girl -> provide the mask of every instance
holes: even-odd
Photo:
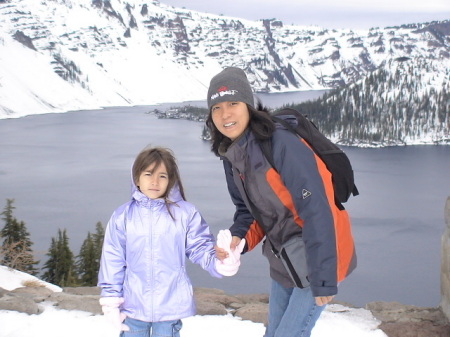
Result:
[[[310,336],[311,331],[325,306],[337,294],[337,285],[356,267],[356,258],[347,211],[336,208],[331,175],[305,142],[292,133],[274,124],[267,110],[260,105],[255,106],[252,90],[243,69],[231,67],[224,70],[212,78],[208,92],[207,101],[210,112],[206,123],[212,136],[212,151],[222,158],[229,192],[236,207],[234,222],[230,229],[232,236],[231,251],[243,238],[247,239],[247,251],[253,249],[264,237],[263,254],[268,258],[272,283],[269,301],[269,317],[265,337],[297,336]],[[294,263],[301,266],[303,284],[290,275],[292,264],[287,269],[283,263],[287,260],[281,252],[287,252],[292,243],[297,248]],[[271,140],[274,166],[272,167],[261,151],[260,142]],[[227,256],[229,252],[217,251],[220,258]]]
[[[221,278],[220,270],[225,266],[225,273],[229,271],[230,265],[226,266],[215,258],[214,240],[207,225],[195,206],[186,201],[175,158],[170,150],[162,148],[147,148],[138,155],[132,167],[132,199],[114,212],[107,226],[102,253],[98,286],[102,288],[100,302],[104,313],[117,329],[122,331],[121,336],[178,336],[182,325],[181,319],[195,314],[195,307],[192,286],[186,271],[185,257],[198,264],[213,276]],[[233,269],[237,269],[235,258]]]

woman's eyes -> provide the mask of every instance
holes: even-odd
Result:
[[[236,101],[236,102],[229,101],[231,102],[228,102],[228,105],[233,106],[237,105],[241,102]],[[217,110],[221,108],[218,106],[213,106],[211,109],[212,113],[213,112]]]

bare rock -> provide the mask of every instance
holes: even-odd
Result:
[[[267,327],[268,319],[268,304],[260,302],[250,303],[236,310],[235,315],[236,316],[240,317],[245,320],[248,320],[259,323],[263,323]]]
[[[370,310],[374,316],[382,322],[379,327],[382,330],[390,337],[450,337],[450,324],[440,308],[418,307],[410,305],[405,305],[395,302],[371,302],[366,305],[366,309]]]
[[[228,295],[222,290],[217,289],[195,288],[194,291],[194,296],[197,303],[204,302],[214,303],[219,303],[225,306],[225,307],[229,307],[231,303],[237,303],[241,302],[239,298],[235,296]]]
[[[66,287],[62,289],[65,293],[77,295],[91,295],[100,296],[101,290],[99,287]]]
[[[10,291],[11,294],[15,294],[19,295],[23,297],[29,297],[31,298],[36,296],[43,297],[49,297],[52,293],[53,295],[53,291],[45,287],[20,287]]]
[[[381,321],[386,323],[391,322],[434,322],[438,324],[445,324],[447,323],[446,319],[439,308],[421,307],[410,305],[406,305],[395,302],[371,302],[366,305],[366,309],[370,310],[375,317]]]
[[[233,303],[236,299],[233,297],[226,294],[223,290],[211,288],[203,288],[199,287],[194,289],[194,296],[197,308],[197,315],[227,315],[228,311],[229,304]]]
[[[8,310],[15,311],[32,315],[33,314],[38,314],[42,312],[36,302],[31,298],[24,297],[12,294],[6,294],[0,298],[0,310]]]
[[[76,295],[62,292],[60,293],[54,293],[49,297],[49,301],[55,302],[55,306],[60,309],[71,310],[77,310],[90,312],[94,314],[101,314],[102,312],[101,307],[99,303],[99,296],[93,295]]]
[[[450,325],[436,325],[431,322],[400,322],[398,323],[383,323],[378,327],[382,330],[390,337],[450,337]]]
[[[264,303],[269,303],[269,295],[267,294],[244,294],[242,295],[236,295],[236,297],[240,299],[243,303],[259,303],[257,302]]]
[[[197,314],[198,315],[225,315],[227,314],[227,310],[225,306],[223,304],[215,302],[211,302],[206,300],[196,300]]]

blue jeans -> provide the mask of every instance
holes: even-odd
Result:
[[[182,323],[181,320],[177,320],[157,322],[146,322],[134,319],[127,317],[123,323],[131,329],[128,331],[122,331],[120,335],[122,337],[180,337],[180,331],[182,327]]]
[[[268,325],[266,329],[265,337],[284,337],[288,336],[295,337],[309,337],[314,326],[325,306],[316,306],[315,300],[309,287],[301,289],[299,288],[286,288],[277,282],[272,280],[271,290],[269,300],[269,306]]]

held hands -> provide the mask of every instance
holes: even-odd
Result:
[[[216,268],[219,273],[225,276],[232,276],[236,274],[239,268],[240,264],[240,256],[244,248],[245,244],[245,239],[240,240],[238,245],[234,236],[233,239],[229,230],[220,230],[217,237],[217,243],[216,254],[218,258],[216,261]]]
[[[119,306],[125,301],[122,297],[102,297],[99,301],[100,305],[102,306],[102,310],[106,319],[111,323],[113,327],[120,331],[128,331],[130,330],[128,326],[122,323],[126,317],[126,315],[120,312]]]

